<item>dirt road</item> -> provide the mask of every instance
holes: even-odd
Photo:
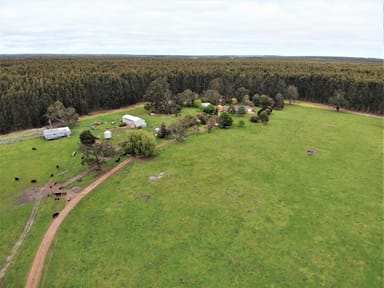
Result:
[[[312,102],[302,101],[303,100],[298,100],[293,103],[300,106],[313,107],[320,108],[330,110],[334,110],[336,109],[332,106],[329,106],[329,105]],[[340,111],[340,113],[348,113],[358,115],[375,118],[382,119],[384,118],[384,116],[382,115],[375,114],[369,113],[360,112],[341,108]]]
[[[39,285],[44,265],[45,260],[50,246],[61,224],[66,217],[86,195],[107,179],[116,172],[128,164],[133,162],[136,158],[129,158],[104,174],[91,184],[79,193],[79,195],[72,199],[65,207],[60,213],[57,218],[53,219],[51,224],[45,234],[41,242],[29,272],[25,287],[28,288],[37,288]]]

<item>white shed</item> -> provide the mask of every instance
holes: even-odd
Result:
[[[71,131],[69,127],[59,127],[61,128],[48,129],[44,130],[43,134],[45,138],[45,139],[49,140],[56,139],[63,137],[67,137],[71,136]]]
[[[126,123],[127,125],[131,125],[137,128],[143,128],[147,126],[146,122],[145,120],[135,116],[126,114],[122,118],[122,122]]]

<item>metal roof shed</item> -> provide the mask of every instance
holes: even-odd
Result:
[[[43,135],[46,138],[44,139],[51,140],[56,139],[64,137],[68,137],[71,136],[71,131],[69,127],[59,127],[61,128],[48,129],[44,130]]]
[[[145,120],[138,117],[131,115],[127,114],[122,117],[122,121],[128,125],[132,125],[137,128],[143,128],[147,126],[147,125]]]

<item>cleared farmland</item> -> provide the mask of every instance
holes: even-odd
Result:
[[[238,121],[245,118],[235,118],[235,128],[227,130],[216,130],[211,134],[205,133],[188,138],[184,144],[170,146],[155,159],[126,168],[85,198],[63,224],[49,256],[41,287],[253,287],[257,286],[312,287],[326,286],[351,287],[381,287],[383,265],[382,204],[383,176],[382,120],[318,109],[289,106],[284,111],[274,112],[268,127],[247,122],[244,128],[237,127]],[[19,272],[14,270],[9,274],[8,283],[15,283]],[[163,172],[165,177],[153,182],[148,181],[148,177]],[[310,157],[307,150],[315,151]]]

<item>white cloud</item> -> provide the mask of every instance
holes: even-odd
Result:
[[[377,0],[320,0],[316,1],[294,0],[254,0],[140,0],[111,0],[107,1],[75,0],[60,1],[48,0],[0,0],[0,53],[117,53],[140,54],[235,54],[251,55],[268,54],[293,55],[329,55],[344,56],[383,57],[382,44],[382,2]]]

